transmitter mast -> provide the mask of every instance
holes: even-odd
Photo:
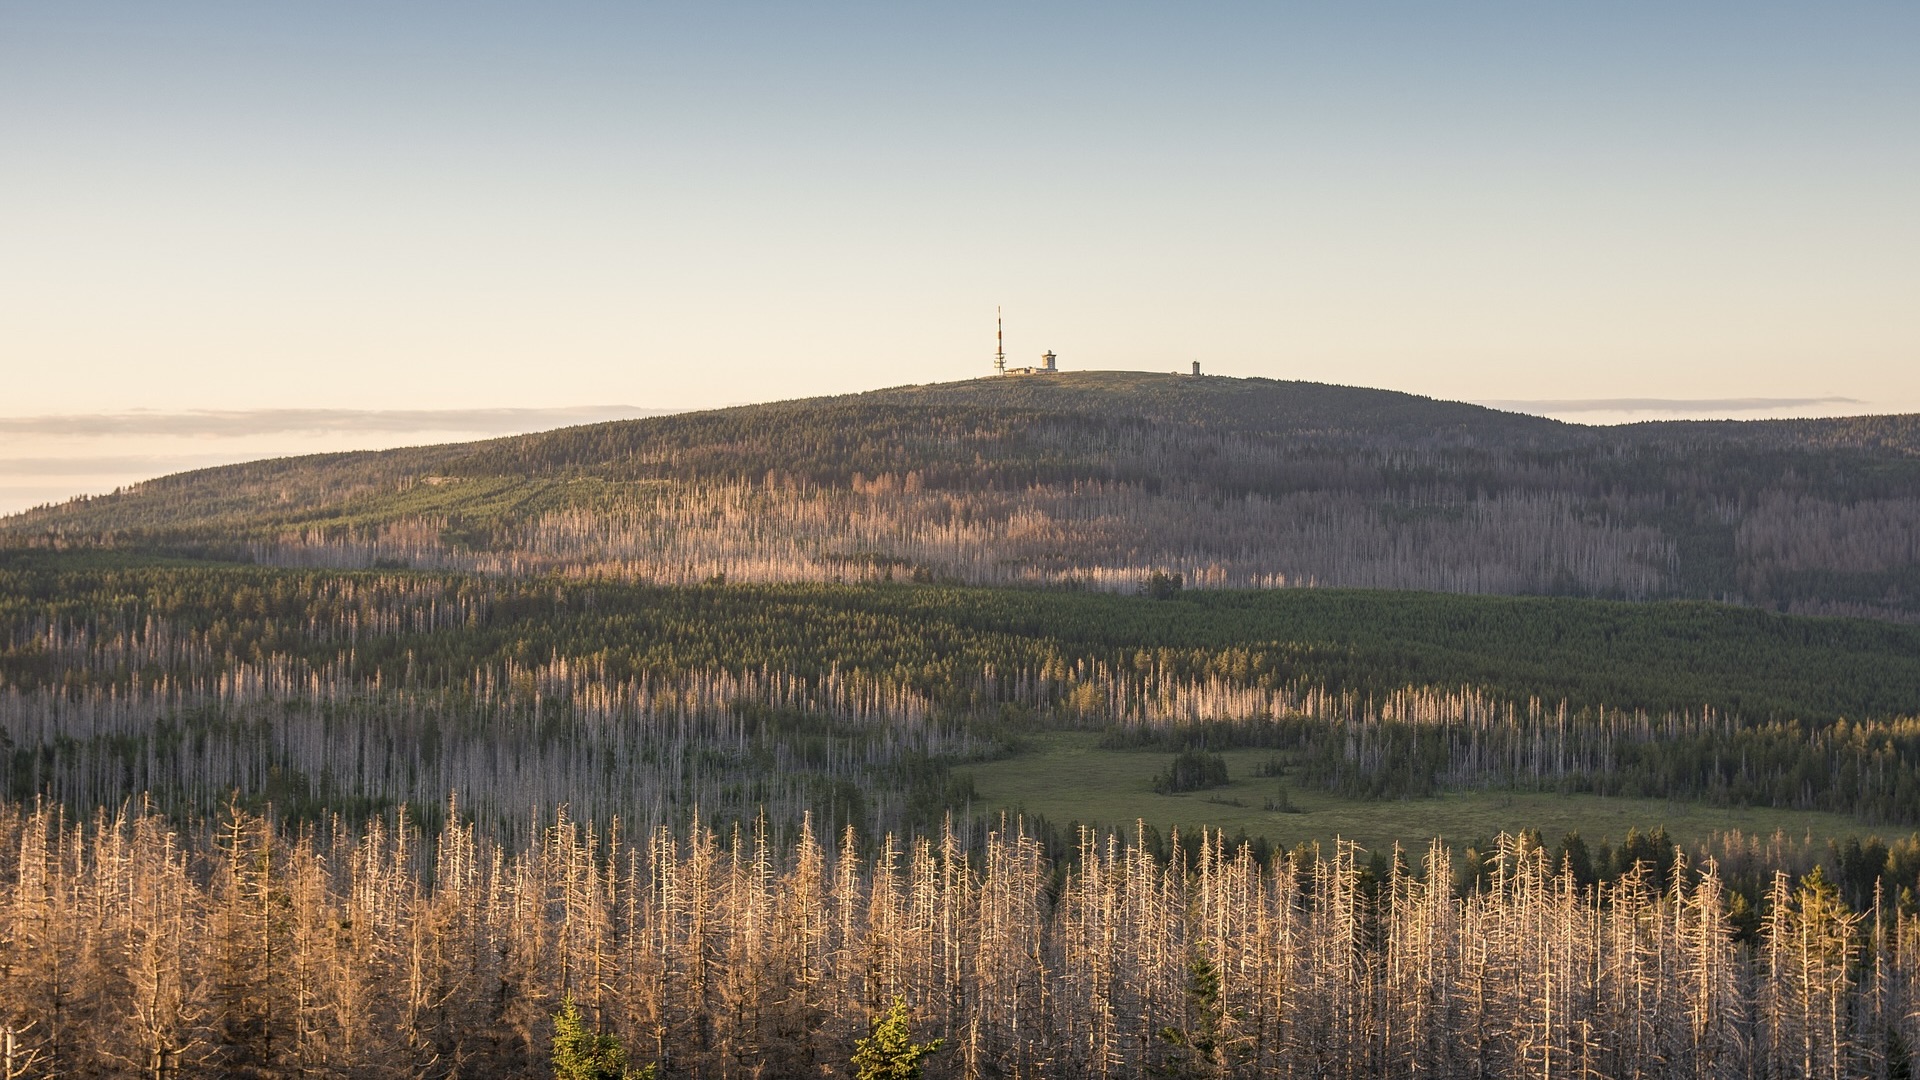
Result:
[[[1006,374],[1005,357],[1003,343],[1003,323],[1001,315],[1001,308],[996,306],[996,340],[995,367],[996,374],[1001,375]]]

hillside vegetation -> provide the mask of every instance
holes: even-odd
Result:
[[[1173,598],[900,584],[658,587],[610,582],[522,581],[407,571],[340,572],[140,561],[122,556],[19,554],[0,560],[0,735],[11,798],[49,797],[81,810],[147,792],[172,813],[210,816],[237,790],[294,818],[386,811],[403,803],[430,820],[450,793],[491,828],[522,829],[527,806],[569,802],[582,820],[678,824],[698,807],[710,822],[770,816],[785,828],[810,811],[822,828],[919,829],[974,799],[954,766],[1019,750],[1036,730],[1090,728],[1118,747],[1260,746],[1284,755],[1298,783],[1347,798],[1405,798],[1464,788],[1600,793],[1837,812],[1871,821],[1920,824],[1920,654],[1920,628],[1866,621],[1797,618],[1718,605],[1309,590],[1185,593]]]
[[[986,379],[579,427],[486,442],[262,462],[160,478],[115,495],[35,510],[0,522],[0,543],[46,547],[100,546],[318,567],[405,566],[490,573],[595,575],[658,583],[916,579],[1132,590],[1149,573],[1179,574],[1187,588],[1311,585],[1488,593],[1729,600],[1804,613],[1920,618],[1920,426],[1915,417],[1584,427],[1392,392],[1291,382],[1086,371],[1042,378]]]
[[[933,1076],[1909,1076],[1920,1037],[1920,832],[1920,462],[1912,418],[1590,429],[1399,394],[1297,383],[1089,373],[924,387],[584,427],[490,442],[265,462],[185,474],[5,520],[0,545],[0,1037],[7,1076],[529,1076],[546,1071],[561,1016],[646,1074],[672,1077],[839,1076],[873,1019],[902,1000]]]

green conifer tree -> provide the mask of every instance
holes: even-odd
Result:
[[[554,1016],[552,1059],[555,1080],[654,1080],[656,1068],[652,1063],[637,1072],[627,1068],[625,1052],[616,1036],[589,1031],[577,1006],[570,995],[563,999],[561,1008]]]
[[[1157,1071],[1164,1076],[1197,1080],[1226,1075],[1224,1026],[1226,1017],[1222,1001],[1221,972],[1204,949],[1197,949],[1189,960],[1187,993],[1191,1026],[1184,1029],[1168,1025],[1161,1030],[1160,1037],[1170,1048],[1169,1057]]]
[[[922,1075],[922,1061],[939,1050],[944,1043],[942,1038],[919,1044],[912,1043],[909,1019],[905,999],[896,996],[887,1012],[874,1019],[868,1036],[857,1040],[852,1061],[858,1080],[918,1080]]]

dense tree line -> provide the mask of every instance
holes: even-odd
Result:
[[[909,1004],[916,1032],[941,1044],[925,1063],[931,1076],[1382,1076],[1890,1077],[1908,1075],[1920,1027],[1920,915],[1880,895],[1856,910],[1821,871],[1770,874],[1757,910],[1742,916],[1713,862],[1640,863],[1594,886],[1526,839],[1501,838],[1457,891],[1450,853],[1437,843],[1420,860],[1390,852],[1381,873],[1352,845],[1265,865],[1211,833],[1158,861],[1141,842],[1083,833],[1071,867],[1054,866],[1021,828],[997,829],[973,849],[951,834],[863,847],[851,836],[772,843],[764,830],[594,831],[557,812],[513,855],[457,820],[430,841],[406,822],[282,832],[267,818],[236,811],[185,835],[137,808],[75,824],[49,809],[8,805],[0,813],[0,1026],[14,1036],[10,1076],[510,1076],[541,1070],[563,1002],[578,1008],[581,1025],[667,1076],[840,1076],[859,1041],[897,998]]]
[[[1655,716],[1619,712],[1489,708],[1486,701],[1456,696],[1403,694],[1392,697],[1370,712],[1348,716],[1292,715],[1275,719],[1113,729],[1102,740],[1108,748],[1188,748],[1270,747],[1284,752],[1272,768],[1300,783],[1354,799],[1419,798],[1459,789],[1495,789],[1671,799],[1722,806],[1756,806],[1833,811],[1873,822],[1920,823],[1920,720],[1909,718],[1864,722],[1739,724],[1710,714]]]
[[[1705,707],[1748,721],[1870,719],[1913,713],[1920,700],[1920,630],[1869,622],[1790,618],[1702,603],[1652,605],[1343,591],[1185,592],[1167,602],[1086,593],[932,587],[782,586],[655,588],[601,580],[506,581],[454,574],[294,572],[205,564],[0,553],[0,676],[17,688],[205,684],[237,666],[276,659],[350,680],[447,688],[508,679],[507,668],[586,667],[598,678],[770,671],[810,681],[830,672],[893,681],[940,704],[966,704],[991,686],[994,701],[1022,687],[1025,702],[1098,698],[1102,715],[1120,721],[1198,720],[1300,711],[1296,699],[1308,689],[1377,700],[1409,687],[1483,692],[1496,703],[1565,700],[1573,707],[1674,712]]]
[[[1839,811],[1872,821],[1912,822],[1920,801],[1920,745],[1914,734],[1920,646],[1914,629],[1881,623],[1799,619],[1725,607],[1326,592],[1183,593],[1176,599],[900,585],[652,588],[612,582],[514,581],[409,572],[306,572],[46,555],[13,558],[0,571],[0,775],[11,798],[51,797],[81,812],[147,790],[171,813],[208,816],[236,789],[296,820],[410,807],[425,819],[451,790],[490,828],[511,828],[527,806],[569,801],[584,820],[679,823],[696,803],[720,823],[767,813],[784,828],[810,813],[824,828],[903,832],[973,808],[964,763],[1017,750],[1024,735],[1049,725],[1100,728],[1114,746],[1268,746],[1284,752],[1292,781],[1363,799],[1419,797],[1462,786],[1581,791]]]

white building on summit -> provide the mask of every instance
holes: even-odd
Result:
[[[996,313],[996,352],[994,356],[994,367],[997,375],[1040,375],[1057,373],[1057,356],[1050,350],[1042,354],[1039,366],[1009,368],[1006,364],[1003,336],[1003,322],[998,307]]]

